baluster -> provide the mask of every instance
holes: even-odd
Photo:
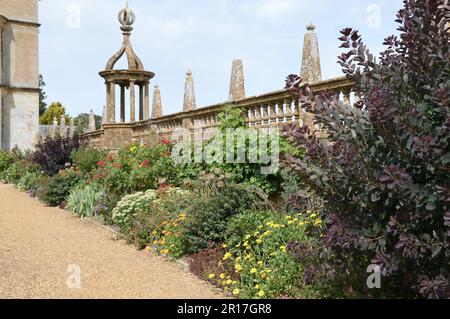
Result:
[[[246,127],[251,127],[250,111],[249,108],[245,108],[244,111],[244,117],[246,125]]]
[[[265,127],[263,128],[269,127],[269,118],[270,120],[269,113],[269,107],[266,103],[265,105],[262,105],[262,117],[263,121],[262,123],[262,127]]]
[[[270,126],[272,127],[276,127],[277,125],[277,106],[276,102],[272,102],[269,107],[270,111]]]
[[[286,110],[285,115],[286,119],[285,123],[288,124],[292,122],[292,100],[286,100]]]
[[[260,106],[256,106],[254,110],[255,114],[255,127],[257,128],[261,127],[261,108]]]
[[[284,116],[285,112],[284,105],[284,101],[278,101],[277,104],[277,110],[278,108],[277,117],[277,126],[281,128],[284,126]]]
[[[347,89],[343,90],[343,101],[344,105],[349,106],[351,106],[350,95],[351,95],[351,91],[350,89]]]

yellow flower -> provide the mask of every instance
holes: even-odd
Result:
[[[259,290],[258,296],[260,297],[264,297],[265,296],[265,292],[261,290],[260,292]]]
[[[321,226],[322,222],[322,220],[321,219],[317,219],[314,223],[314,226],[318,227]]]
[[[223,260],[227,260],[231,258],[232,256],[232,254],[230,253],[226,253],[223,258]]]
[[[243,270],[243,268],[240,264],[236,264],[235,266],[235,270],[238,271],[238,272]]]
[[[288,221],[288,225],[292,225],[294,222],[295,221]]]
[[[269,255],[272,257],[277,255],[277,252],[274,252]]]
[[[263,266],[263,261],[258,261],[258,263],[256,263],[260,266]]]
[[[243,245],[244,247],[248,247],[249,245],[248,241],[246,241]]]
[[[225,249],[229,246],[227,244],[223,244],[222,248],[223,247]]]
[[[240,290],[238,289],[234,289],[233,291],[233,295],[239,295],[240,294]]]
[[[227,286],[227,281],[223,281],[222,284],[223,286]]]
[[[226,281],[227,285],[230,285],[234,282],[230,279]]]
[[[251,269],[250,273],[253,274],[257,272],[257,270],[258,269],[254,268],[252,269]]]
[[[234,247],[239,248],[241,247],[241,246],[240,242],[239,244],[238,244]]]
[[[257,239],[256,242],[258,245],[262,243],[262,240],[261,239]]]
[[[251,237],[251,235],[248,235],[244,238],[247,240],[249,240]]]
[[[219,277],[221,278],[219,279],[224,279],[225,278],[225,274],[223,273],[222,274],[221,273]]]
[[[153,237],[154,236],[157,235],[157,231],[156,230],[152,232]]]
[[[213,274],[209,274],[208,278],[211,279],[215,278],[215,274],[211,273]]]
[[[263,271],[261,271],[260,274],[260,276],[262,279],[266,278],[266,273]]]
[[[240,256],[236,258],[236,262],[240,262],[242,259],[242,257]]]
[[[286,253],[286,246],[281,246],[280,249],[281,251]]]
[[[256,286],[255,284],[255,289],[260,289],[260,285],[258,283]]]
[[[312,218],[312,219],[317,217],[317,214],[312,214],[311,213],[310,218]]]
[[[165,255],[169,254],[169,250],[165,249],[163,250],[162,250],[159,252],[163,255]]]

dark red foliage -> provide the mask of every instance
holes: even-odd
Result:
[[[72,164],[71,155],[72,151],[80,148],[80,142],[77,135],[73,138],[64,138],[66,139],[59,138],[47,141],[47,142],[36,145],[36,150],[31,156],[31,160],[35,163],[39,165],[42,171],[46,174],[50,176],[56,175],[60,170],[65,168],[67,164]]]
[[[306,148],[307,154],[304,159],[285,157],[285,164],[302,176],[311,189],[324,199],[327,216],[327,233],[324,238],[325,250],[333,252],[334,268],[351,275],[354,280],[352,290],[359,290],[367,277],[366,268],[372,263],[380,265],[383,276],[383,289],[377,293],[391,297],[411,297],[450,298],[450,44],[450,6],[443,0],[406,0],[397,17],[400,35],[385,38],[386,49],[377,60],[366,47],[359,32],[350,28],[343,30],[339,38],[345,51],[338,59],[344,73],[355,82],[356,88],[362,95],[362,101],[352,107],[341,102],[329,93],[314,97],[311,90],[298,76],[291,75],[287,78],[286,89],[296,93],[303,107],[315,115],[315,121],[329,132],[329,143],[319,142],[313,128],[285,127],[285,135],[295,145]]]

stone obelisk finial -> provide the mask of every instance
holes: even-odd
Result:
[[[56,135],[58,127],[58,122],[56,116],[55,118],[54,116],[51,130],[51,135],[49,136],[53,139],[57,138],[56,137]]]
[[[303,56],[302,58],[301,75],[302,79],[306,82],[314,83],[322,81],[321,69],[320,56],[319,45],[317,35],[315,32],[315,26],[311,22],[306,26],[307,32],[304,38]]]
[[[163,116],[163,110],[162,105],[161,94],[160,90],[159,85],[156,84],[155,87],[153,97],[152,114],[152,118],[157,118]]]
[[[101,123],[102,125],[107,123],[107,113],[106,106],[103,107],[102,116],[102,121]]]
[[[88,132],[94,132],[96,130],[95,119],[95,115],[93,111],[94,110],[91,110],[89,115]]]
[[[59,133],[61,138],[66,138],[67,136],[66,120],[64,116],[65,115],[62,115],[60,121]]]
[[[231,77],[230,84],[230,98],[229,96],[230,101],[234,101],[242,99],[246,98],[245,97],[245,82],[243,65],[243,61],[240,59],[236,59],[234,60],[233,60]]]
[[[70,118],[69,125],[69,138],[73,138],[75,134],[75,130],[74,119],[72,118]]]
[[[192,71],[189,70],[187,73],[185,87],[184,97],[183,110],[184,112],[191,111],[196,109],[196,101],[195,94],[194,81],[192,75]]]

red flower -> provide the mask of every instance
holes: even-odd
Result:
[[[160,187],[160,189],[165,189],[169,187],[169,185],[165,184],[161,184]]]
[[[103,161],[100,161],[96,164],[101,168],[105,168],[107,164],[106,163],[106,162],[102,160]]]
[[[167,139],[163,139],[162,141],[161,139],[161,144],[168,145],[172,143],[171,141]]]
[[[148,167],[150,165],[150,161],[149,160],[145,160],[141,163],[140,167]]]

